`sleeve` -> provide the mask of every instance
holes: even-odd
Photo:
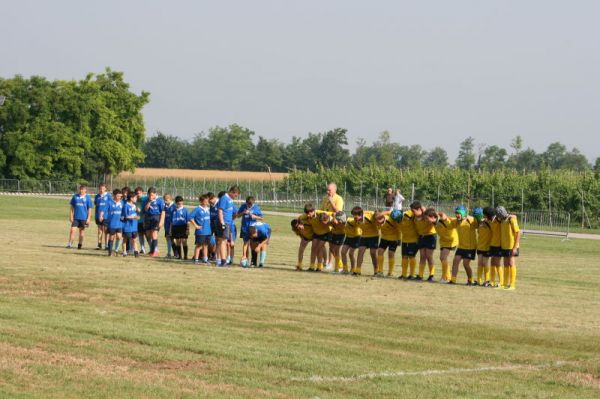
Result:
[[[219,209],[223,210],[224,209],[224,205],[223,202],[224,196],[220,198],[217,202],[216,206],[215,206],[217,210]]]
[[[520,232],[520,228],[517,221],[516,217],[511,217],[511,226],[513,230],[514,233],[516,233]]]
[[[88,206],[89,208],[93,208],[94,206],[94,205],[90,197],[91,196],[87,196],[87,200]]]
[[[338,200],[335,205],[337,210],[339,211],[343,211],[344,207],[344,201],[342,197],[340,196],[338,196]]]
[[[75,195],[73,195],[69,203],[70,203],[70,204],[73,208],[75,205]]]
[[[255,205],[256,209],[254,212],[255,215],[261,217],[263,217],[262,211],[260,207],[257,205]]]

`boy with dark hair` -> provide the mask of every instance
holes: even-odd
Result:
[[[163,199],[157,195],[157,191],[155,187],[150,187],[143,207],[145,222],[145,228],[146,238],[150,243],[150,251],[149,256],[154,257],[159,256],[158,243],[158,234],[161,228],[163,227],[165,218],[165,205]]]
[[[438,222],[438,216],[436,210],[433,208],[426,208],[420,218],[415,219],[415,225],[417,232],[419,235],[418,244],[420,256],[419,267],[419,273],[416,280],[423,280],[425,267],[427,263],[429,270],[429,275],[427,281],[432,282],[434,281],[435,269],[433,258],[433,254],[437,245],[437,234],[435,226]]]
[[[173,246],[171,234],[171,221],[172,213],[175,208],[175,201],[174,203],[170,194],[167,193],[163,195],[163,200],[165,204],[165,220],[164,224],[166,244],[167,248],[167,253],[166,257],[171,259],[172,255],[172,246]]]
[[[489,267],[491,236],[491,225],[486,216],[483,208],[478,207],[474,209],[472,215],[477,220],[478,224],[477,263],[477,279],[474,283],[479,286],[483,286],[487,287],[490,286],[490,265]]]
[[[120,189],[114,189],[112,200],[110,200],[105,213],[101,213],[103,218],[108,220],[108,230],[109,234],[108,249],[108,256],[112,256],[114,251],[114,255],[117,256],[122,238],[123,224],[122,218],[123,208],[122,193]]]
[[[211,225],[212,237],[209,244],[209,261],[215,261],[217,265],[220,264],[220,259],[219,252],[217,248],[216,234],[218,221],[218,213],[216,205],[220,197],[215,196],[213,192],[209,192],[205,195],[207,195],[209,202],[210,217]]]
[[[356,262],[355,251],[359,248],[362,232],[358,219],[360,220],[363,215],[363,208],[356,206],[351,209],[351,217],[347,218],[344,228],[345,239],[341,251],[343,274],[354,273],[356,272]],[[350,263],[347,262],[349,257]]]
[[[325,262],[326,252],[325,244],[331,240],[331,231],[332,227],[330,222],[331,220],[330,214],[324,211],[313,211],[312,215],[309,219],[313,232],[313,237],[311,249],[311,265],[309,270],[314,271],[323,271]]]
[[[395,253],[397,248],[400,244],[400,240],[401,236],[399,223],[402,217],[402,212],[394,208],[390,213],[386,212],[384,215],[384,221],[380,228],[381,230],[381,237],[378,249],[377,259],[378,265],[378,276],[383,277],[384,260],[384,256],[386,249],[388,252],[388,277],[392,277],[395,269]]]
[[[520,243],[521,236],[522,234],[517,220],[517,216],[509,214],[507,210],[501,206],[496,207],[496,214],[501,224],[501,252],[504,262],[504,275],[505,289],[510,290],[515,290],[517,273],[516,259],[519,255]]]
[[[298,251],[298,259],[296,267],[297,272],[303,270],[302,266],[304,252],[308,244],[312,242],[313,234],[312,229],[310,225],[304,225],[297,219],[293,219],[291,222],[292,231],[298,236],[300,237],[300,243]],[[249,263],[246,258],[246,262],[242,262],[242,267],[247,267]],[[249,232],[248,237],[249,239]]]
[[[237,212],[237,217],[241,217],[240,236],[243,241],[243,245],[241,262],[242,266],[248,262],[248,258],[250,251],[250,243],[249,228],[257,222],[263,220],[263,215],[261,209],[258,204],[255,203],[255,197],[251,196],[248,196],[244,204],[241,205]]]
[[[91,199],[87,193],[87,186],[83,183],[79,188],[79,193],[73,195],[70,201],[70,214],[69,219],[71,224],[68,245],[67,243],[67,248],[71,248],[75,237],[75,233],[79,230],[79,239],[77,249],[81,249],[83,243],[85,232],[85,228],[89,226],[91,217],[91,209],[94,207]]]
[[[385,221],[385,217],[383,213],[379,211],[364,211],[359,221],[362,233],[358,250],[356,272],[352,275],[361,275],[362,271],[362,265],[364,258],[364,253],[368,248],[372,262],[375,276],[378,272],[378,267],[377,250],[379,246],[380,227]]]
[[[175,258],[187,260],[188,258],[188,248],[187,239],[189,234],[188,229],[188,223],[190,220],[190,215],[186,207],[184,207],[184,202],[182,196],[176,196],[175,201],[175,208],[171,214],[171,235],[173,242],[173,251]]]
[[[477,244],[477,236],[476,234],[478,226],[477,220],[469,215],[465,206],[461,205],[455,209],[456,218],[448,218],[445,214],[441,213],[441,220],[450,220],[450,225],[456,228],[459,240],[458,247],[453,260],[452,269],[452,276],[449,284],[456,284],[457,275],[460,263],[462,262],[468,278],[467,285],[473,286],[473,274],[470,266],[470,262],[475,259]]]
[[[137,212],[137,205],[136,207],[137,196],[134,192],[130,192],[127,198],[127,202],[124,206],[122,211],[123,225],[124,247],[128,249],[123,252],[123,257],[133,253],[136,258],[139,256],[136,239],[137,239],[138,223],[139,216]]]
[[[297,220],[298,222],[296,226],[301,236],[301,242],[298,254],[298,262],[295,270],[302,270],[303,253],[308,243],[311,243],[310,260],[310,264],[309,271],[314,271],[316,266],[315,265],[313,257],[314,252],[314,248],[312,248],[312,243],[314,239],[314,232],[312,227],[311,220],[315,213],[315,207],[309,203],[304,205],[304,210],[302,214],[298,216]]]
[[[142,186],[135,187],[135,193],[137,197],[136,205],[139,218],[138,221],[138,238],[140,246],[139,249],[140,253],[145,254],[145,223],[144,216],[145,214],[143,210],[144,205],[147,200],[147,196],[145,195]]]
[[[267,250],[271,234],[271,230],[270,226],[266,223],[258,222],[249,228],[249,234],[252,240],[251,244],[252,256],[252,264],[256,265],[258,261],[258,267],[260,268],[264,267],[267,254]]]
[[[436,230],[440,241],[440,260],[442,267],[442,276],[439,282],[443,284],[448,284],[451,280],[451,269],[448,261],[449,255],[451,252],[455,251],[458,244],[458,234],[455,226],[452,225],[448,219],[442,221],[441,217],[442,213],[438,213],[438,222],[436,226]]]
[[[210,213],[208,195],[201,195],[199,198],[199,206],[195,209],[194,209],[190,215],[190,223],[195,227],[195,248],[193,261],[195,265],[200,263],[208,265],[208,248],[212,234]],[[202,251],[202,263],[200,260],[200,254]]]
[[[102,245],[104,242],[104,247],[106,247],[108,239],[107,235],[106,226],[105,222],[100,217],[101,212],[105,210],[109,200],[110,200],[110,195],[107,191],[106,184],[102,183],[99,186],[99,191],[96,195],[94,200],[95,212],[95,222],[97,226],[97,250],[102,250]]]
[[[418,252],[418,240],[419,236],[416,228],[415,221],[416,217],[420,217],[422,213],[422,204],[418,201],[414,201],[410,206],[409,210],[403,212],[400,224],[401,238],[402,266],[402,273],[399,279],[404,280],[411,280],[415,278],[416,264],[416,256]]]
[[[217,266],[223,267],[227,266],[227,246],[231,231],[231,225],[233,221],[234,211],[234,205],[233,201],[239,196],[240,190],[238,186],[234,185],[219,199],[216,206],[217,210],[217,217],[218,217],[216,234],[217,240],[217,250],[220,261]]]
[[[501,263],[502,252],[501,245],[501,222],[496,216],[496,209],[490,207],[483,211],[487,211],[486,218],[490,219],[490,226],[491,234],[489,254],[491,258],[490,279],[490,285],[493,287],[504,287],[504,269]],[[497,277],[498,281],[496,284],[496,278]]]

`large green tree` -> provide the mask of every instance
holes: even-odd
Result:
[[[190,146],[187,142],[177,137],[171,135],[167,135],[159,131],[154,135],[148,138],[145,143],[143,149],[145,155],[145,159],[141,166],[145,167],[164,168],[181,168],[186,166]]]
[[[455,162],[456,167],[465,170],[469,170],[473,168],[475,164],[475,147],[474,145],[475,141],[473,137],[469,137],[460,143],[458,156]]]

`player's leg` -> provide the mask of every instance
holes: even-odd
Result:
[[[417,280],[422,280],[424,276],[425,267],[427,262],[427,253],[426,248],[421,247],[419,250],[419,269],[417,277]]]
[[[364,254],[367,248],[366,246],[361,245],[358,249],[355,272],[354,271],[353,275],[360,275],[362,271],[362,266],[364,258]]]
[[[302,268],[303,259],[305,250],[309,242],[309,241],[301,237],[300,238],[300,244],[299,242],[297,261],[296,270],[300,271],[304,270]]]
[[[379,247],[376,251],[377,251],[377,266],[375,270],[374,270],[377,275],[378,275],[383,272],[383,265],[385,257],[385,252],[387,248],[386,244],[383,241],[385,240],[380,240],[383,242],[380,242]]]
[[[462,257],[457,251],[454,256],[452,264],[452,269],[450,283],[455,284],[456,284],[459,267],[460,264],[462,259]]]
[[[435,266],[433,256],[434,258],[434,249],[428,248],[426,250],[426,258],[428,266],[429,275],[427,280],[429,281],[433,281],[434,280],[435,272]]]
[[[350,249],[350,245],[346,244],[344,244],[341,249],[341,255],[343,270],[344,274],[348,272],[348,253]]]
[[[476,285],[483,285],[483,276],[484,270],[483,257],[482,255],[478,253],[477,256],[477,276]]]
[[[395,247],[392,251],[392,248],[388,248],[388,271],[387,275],[388,277],[392,277],[394,272],[395,266]]]
[[[473,273],[470,265],[471,259],[469,259],[465,257],[464,259],[463,257],[463,266],[467,275],[468,279],[468,285],[472,285],[473,283]]]

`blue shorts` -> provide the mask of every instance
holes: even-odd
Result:
[[[118,233],[122,233],[123,228],[114,228],[116,229],[109,228],[109,233],[110,235],[114,235]]]
[[[213,236],[205,235],[196,235],[195,238],[195,244],[198,245],[209,245],[211,240],[211,237]]]
[[[232,223],[230,226],[230,234],[229,241],[231,242],[235,242],[237,237],[237,229],[235,223]]]
[[[84,229],[89,226],[86,224],[87,220],[80,220],[74,219],[72,223],[71,222],[71,227],[75,227],[80,229]]]
[[[123,234],[126,238],[131,239],[136,239],[138,237],[137,232],[124,232]]]

